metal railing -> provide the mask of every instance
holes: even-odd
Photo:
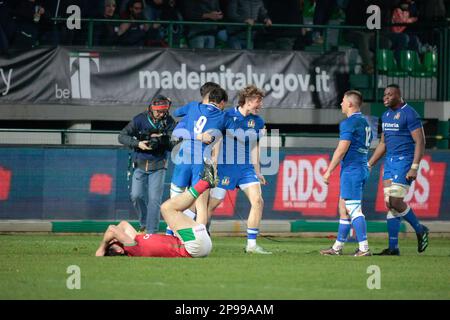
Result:
[[[0,145],[5,144],[1,139],[2,133],[20,133],[24,134],[35,133],[47,133],[51,134],[57,133],[60,137],[60,145],[73,145],[68,138],[70,134],[112,135],[116,136],[121,132],[117,130],[97,130],[75,129],[18,129],[0,128]],[[306,138],[339,139],[339,133],[320,133],[298,132],[296,133],[279,133],[275,136],[280,138],[281,147],[286,147],[286,142],[287,138]],[[426,139],[432,139],[437,141],[436,146],[440,149],[448,149],[449,145],[448,143],[450,138],[448,132],[441,132],[435,135],[426,135]],[[266,133],[268,137],[272,137],[270,130]],[[113,139],[116,141],[115,145],[119,145],[116,139]],[[380,136],[376,137],[380,139]]]
[[[374,72],[372,75],[372,84],[371,91],[372,101],[381,101],[382,95],[378,89],[379,77],[379,71],[377,63],[377,56],[380,45],[380,36],[383,31],[379,29],[372,30],[368,30],[366,26],[326,25],[296,24],[274,24],[270,27],[266,27],[265,24],[257,23],[250,25],[245,23],[223,22],[206,22],[184,21],[135,20],[113,19],[100,19],[88,18],[79,20],[87,24],[87,41],[86,46],[90,49],[94,47],[93,38],[95,25],[103,23],[125,23],[158,24],[168,26],[167,37],[168,46],[174,48],[174,34],[173,27],[179,25],[194,26],[198,25],[207,26],[238,27],[245,28],[247,48],[253,48],[253,30],[257,29],[268,28],[303,29],[323,29],[324,40],[322,46],[322,51],[326,53],[330,48],[327,29],[350,30],[363,30],[375,33],[375,39],[376,45],[373,63],[374,67]],[[437,83],[436,94],[431,94],[439,101],[450,101],[450,24],[448,21],[437,25],[432,25],[424,26],[424,28],[433,28],[439,32],[438,61]],[[56,22],[66,21],[66,18],[51,18]],[[410,90],[414,91],[415,83]],[[429,99],[428,96],[424,98],[420,97],[419,99]],[[418,79],[421,87],[421,79]],[[411,88],[411,82],[407,83]]]

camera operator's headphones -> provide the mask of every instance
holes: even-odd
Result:
[[[172,103],[170,99],[167,97],[162,95],[158,95],[158,96],[154,98],[148,108],[148,112],[152,115],[151,112],[154,111],[165,111],[167,115]]]

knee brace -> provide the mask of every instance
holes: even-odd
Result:
[[[186,188],[184,187],[179,187],[172,183],[171,182],[170,191],[170,198],[173,198],[181,194],[185,191]]]
[[[345,203],[346,209],[348,213],[351,218],[351,222],[352,221],[358,217],[362,216],[363,217],[364,217],[364,213],[363,215],[361,205],[361,200],[346,200]]]
[[[392,185],[384,188],[385,201],[389,203],[389,197],[403,198],[407,195],[409,188],[409,186],[401,184],[396,183],[392,183]]]

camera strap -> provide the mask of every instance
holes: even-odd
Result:
[[[154,129],[159,129],[159,125],[160,127],[159,123],[155,124],[152,120],[148,113],[147,114],[147,118],[150,124],[153,128]]]

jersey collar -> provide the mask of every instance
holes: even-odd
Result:
[[[213,107],[219,110],[220,111],[222,111],[220,108],[213,104],[209,103],[205,103],[204,105],[212,106]]]
[[[355,115],[360,115],[363,113],[361,112],[357,112],[353,113],[350,117],[354,116]]]

